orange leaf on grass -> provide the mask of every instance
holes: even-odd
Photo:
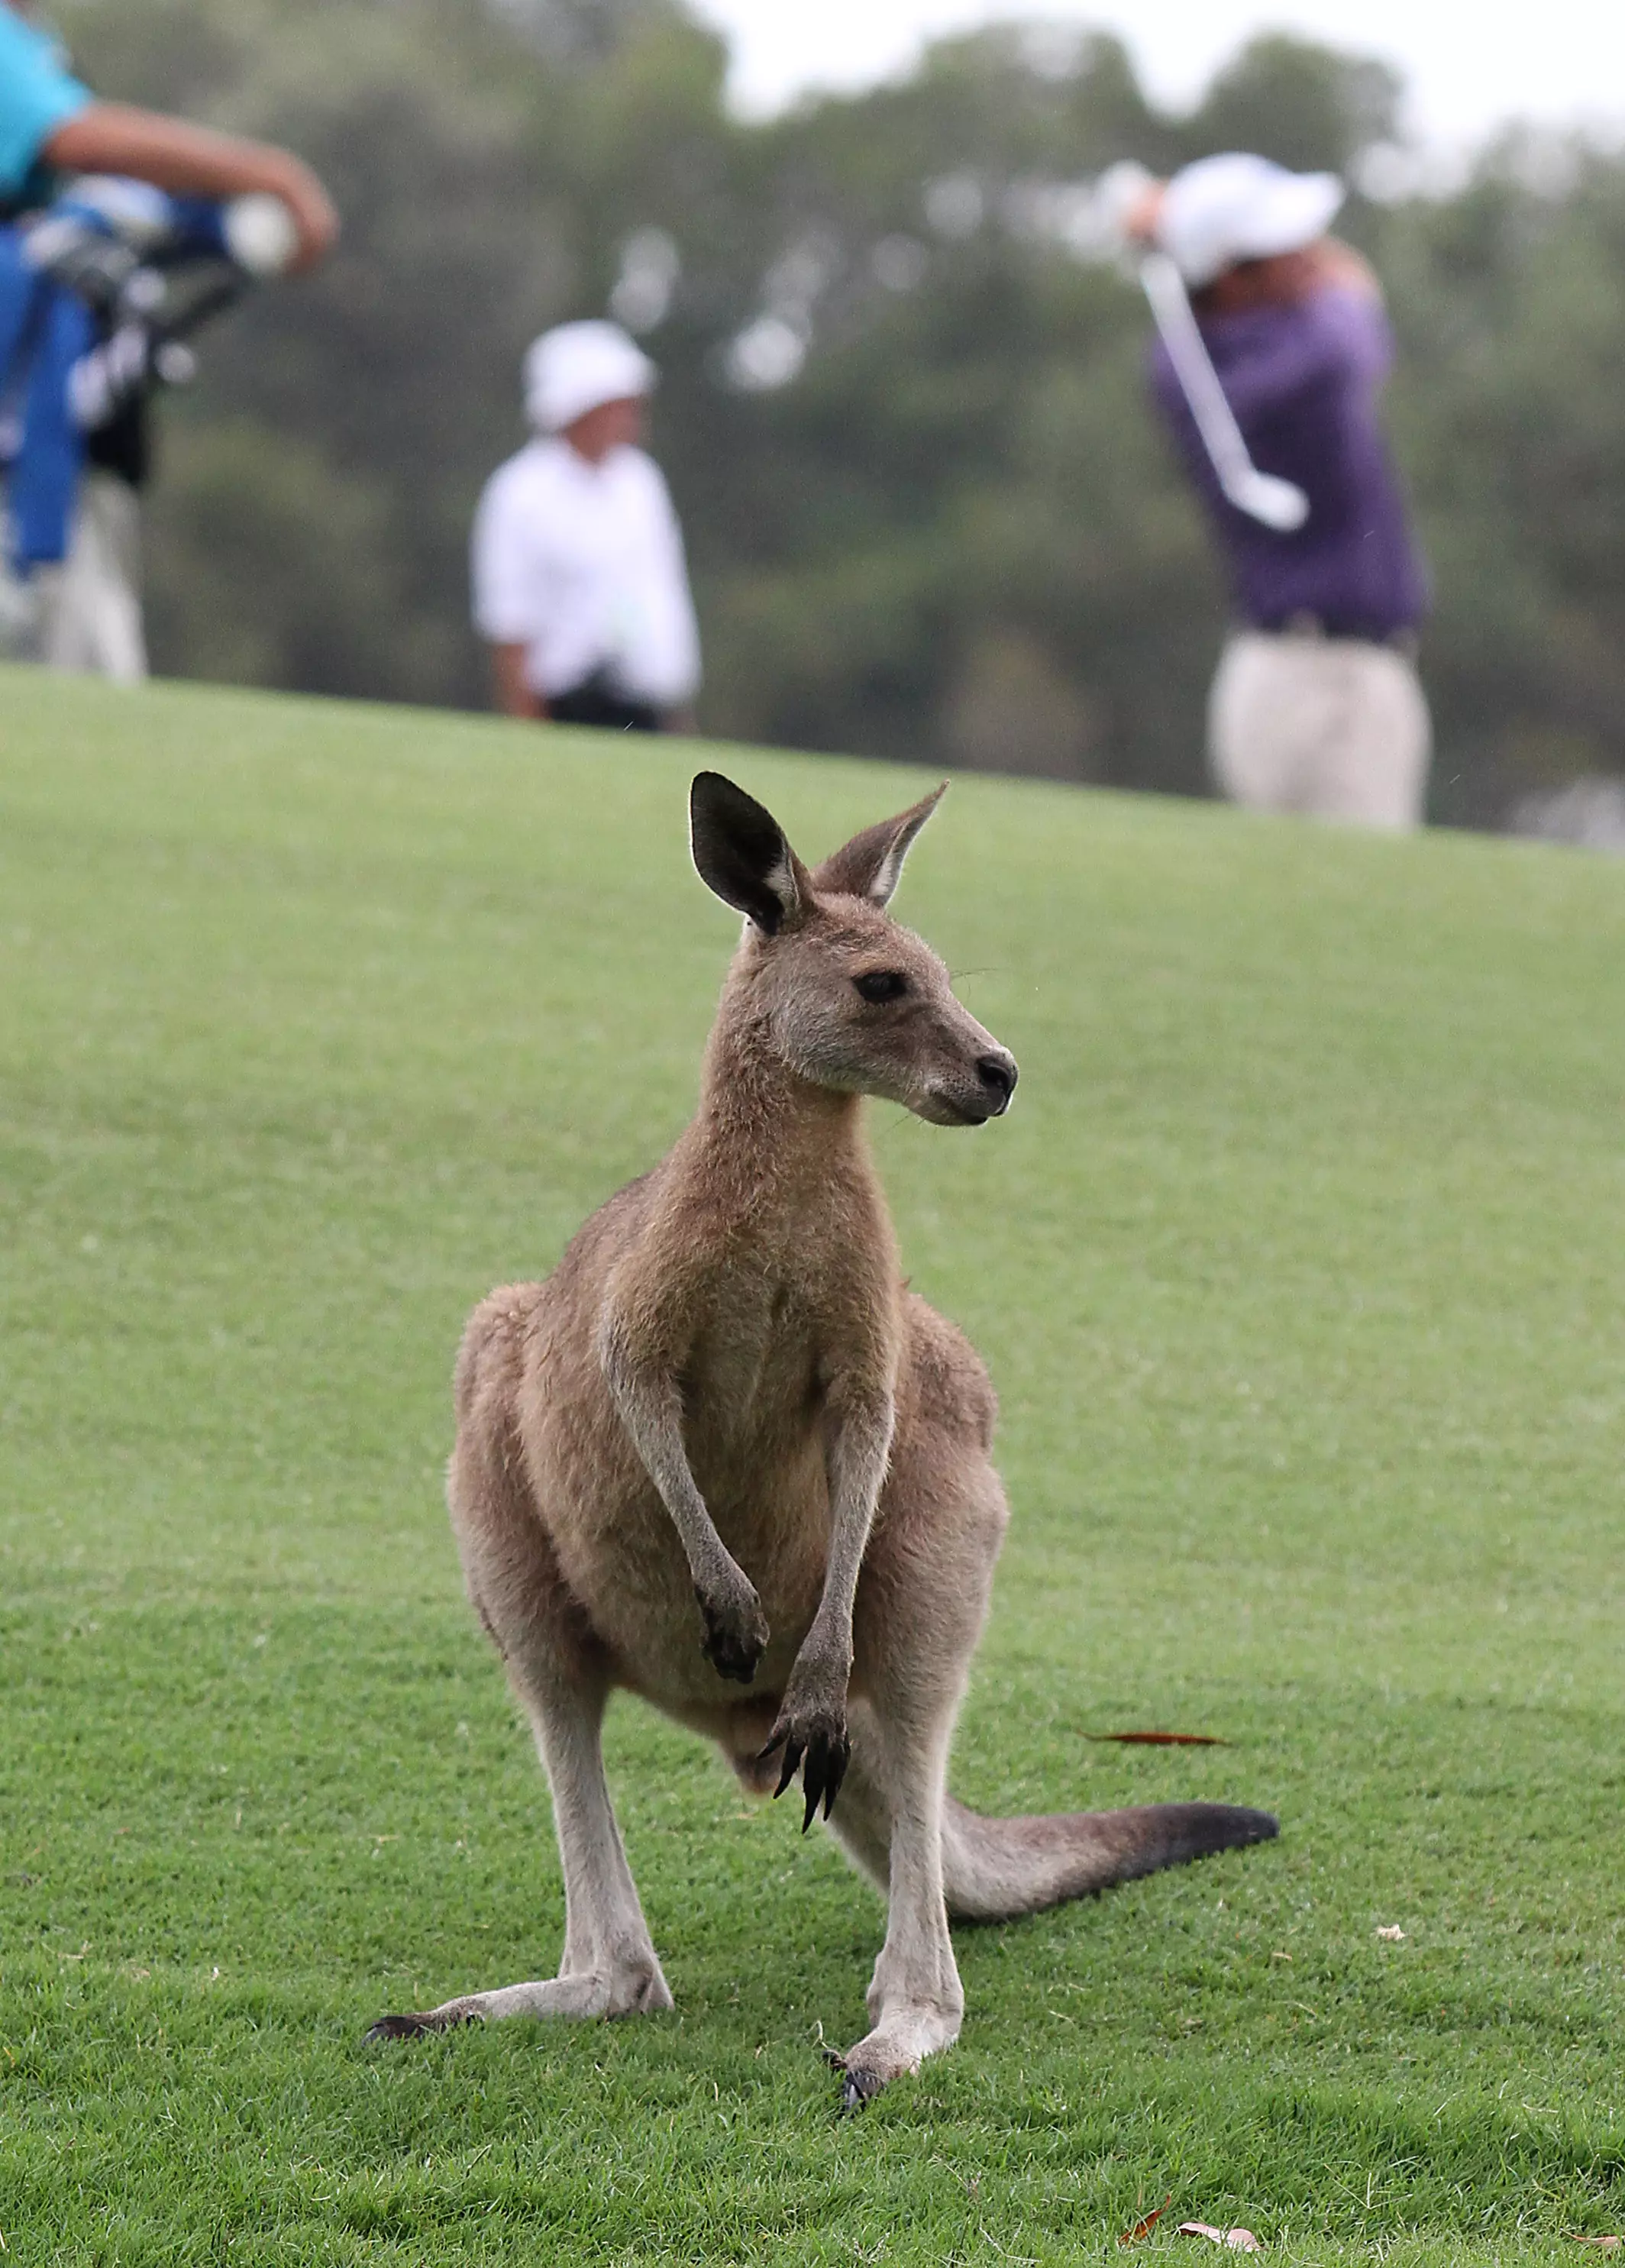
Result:
[[[1625,2239],[1617,2234],[1591,2235],[1574,2232],[1562,2232],[1570,2240],[1608,2252],[1617,2251],[1625,2247]]]
[[[1121,2234],[1117,2240],[1120,2245],[1129,2245],[1141,2240],[1150,2234],[1171,2201],[1172,2194],[1171,2191],[1161,2205],[1139,2220],[1129,2230]]]
[[[1102,1734],[1086,1733],[1083,1736],[1091,1742],[1153,1745],[1229,1745],[1228,1742],[1217,1736],[1186,1734],[1162,1730],[1133,1730]]]

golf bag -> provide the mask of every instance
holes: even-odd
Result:
[[[0,225],[0,471],[5,502],[4,587],[0,599],[0,646],[26,653],[36,640],[42,578],[69,559],[84,482],[98,471],[119,485],[133,527],[134,498],[151,470],[151,399],[161,387],[187,382],[196,367],[186,338],[286,257],[288,225],[275,200],[246,197],[224,202],[173,195],[131,180],[89,178],[76,182],[50,205]]]

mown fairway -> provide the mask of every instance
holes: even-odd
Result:
[[[1107,2258],[1139,2210],[1248,2225],[1288,2260],[1585,2260],[1565,2232],[1625,2228],[1625,1596],[1621,1546],[1625,866],[1488,841],[1343,838],[1199,808],[964,779],[918,846],[900,899],[1024,1071],[1011,1119],[965,1136],[880,1112],[875,1131],[915,1281],[977,1339],[998,1381],[1015,1524],[959,1749],[959,1792],[987,1808],[1059,1808],[1208,1793],[1277,1808],[1283,1840],[1015,1927],[960,1935],[970,2014],[958,2050],[842,2123],[817,2046],[857,2036],[881,1910],[788,1806],[751,1808],[707,1752],[629,1705],[613,1715],[611,1777],[678,2016],[574,2031],[517,2025],[391,2051],[361,2043],[373,2015],[552,1968],[562,1908],[542,1781],[460,1590],[439,1498],[451,1356],[464,1312],[492,1281],[546,1270],[585,1210],[656,1156],[681,1123],[733,925],[686,862],[687,747],[595,745],[467,720],[161,689],[133,698],[12,673],[0,678],[0,2225],[7,2262],[1040,2263]],[[917,777],[740,752],[721,758],[814,851],[920,792]],[[1091,1746],[1085,1732],[1157,1725],[1225,1736],[1205,1752]],[[1210,2257],[1169,2233],[1145,2257]]]

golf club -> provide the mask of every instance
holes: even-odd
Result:
[[[1205,347],[1178,267],[1166,254],[1150,251],[1136,260],[1137,272],[1158,330],[1224,496],[1236,508],[1272,530],[1284,533],[1301,528],[1308,516],[1309,502],[1305,491],[1291,482],[1255,468]]]

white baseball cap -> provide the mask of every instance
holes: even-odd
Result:
[[[1203,158],[1182,168],[1169,180],[1157,220],[1157,238],[1189,285],[1199,288],[1239,261],[1273,256],[1302,248],[1323,235],[1347,194],[1340,179],[1330,173],[1297,174],[1254,154],[1227,153]]]
[[[522,365],[526,409],[533,424],[548,433],[560,431],[592,409],[608,401],[648,395],[658,382],[657,368],[621,327],[602,319],[567,322],[540,335],[528,349]]]

